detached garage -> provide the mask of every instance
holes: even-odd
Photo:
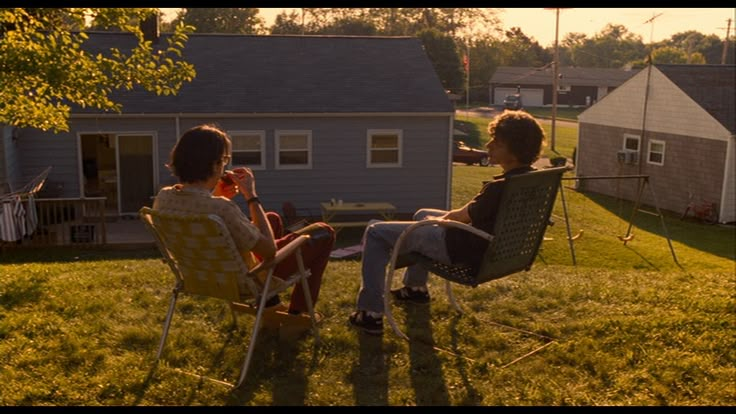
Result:
[[[558,105],[575,107],[590,106],[602,98],[636,74],[639,70],[631,70],[600,68],[561,67],[559,72],[558,93]],[[527,107],[539,107],[551,105],[553,100],[553,71],[550,64],[540,68],[499,66],[490,81],[489,93],[491,105],[502,105],[505,95],[520,93],[522,97],[523,105]]]
[[[624,175],[647,175],[651,186],[655,189],[659,207],[679,214],[683,213],[691,199],[717,203],[719,223],[736,222],[736,122],[735,97],[736,65],[665,65],[647,67],[597,104],[588,109],[579,116],[579,134],[576,167],[578,176]],[[581,181],[583,189],[635,201],[636,187],[620,185],[612,180]],[[645,191],[641,202],[652,206],[655,201]]]
[[[521,88],[520,93],[523,105],[530,107],[540,107],[544,106],[544,89]],[[517,93],[517,88],[512,88],[500,87],[495,89],[493,96],[494,98],[493,105],[503,105],[504,96],[515,94]]]

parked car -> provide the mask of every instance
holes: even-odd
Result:
[[[464,163],[468,165],[478,164],[481,166],[489,166],[490,163],[487,151],[482,150],[469,147],[462,141],[454,141],[453,158],[453,162]]]
[[[507,95],[504,99],[503,103],[505,109],[510,109],[517,110],[522,108],[522,103],[521,96],[518,94],[514,94],[512,95]]]

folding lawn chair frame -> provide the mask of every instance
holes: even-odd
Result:
[[[164,261],[168,264],[175,277],[175,283],[156,358],[156,364],[162,353],[179,293],[185,293],[222,299],[230,303],[234,322],[236,319],[235,310],[255,314],[255,319],[247,352],[236,387],[240,386],[245,380],[255,347],[259,330],[263,321],[307,326],[310,322],[315,339],[319,341],[318,329],[308,284],[309,270],[305,268],[300,249],[310,237],[302,234],[278,251],[273,259],[259,263],[249,269],[244,258],[238,250],[223,220],[218,216],[210,214],[180,214],[164,213],[144,206],[139,212],[140,217],[154,237]],[[264,311],[266,302],[271,297],[285,291],[297,283],[302,283],[309,316],[289,314],[283,311]],[[291,255],[296,255],[298,271],[284,280],[272,275],[276,266]]]

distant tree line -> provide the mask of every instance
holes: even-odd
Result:
[[[111,98],[114,92],[140,87],[160,95],[176,94],[182,85],[196,77],[195,68],[181,58],[190,32],[274,35],[302,35],[412,36],[420,39],[445,89],[465,97],[468,83],[471,102],[487,102],[489,81],[498,66],[544,67],[553,61],[553,47],[542,47],[518,27],[502,31],[498,17],[499,10],[487,8],[308,8],[279,14],[271,26],[267,27],[257,8],[183,8],[173,21],[162,24],[162,31],[172,33],[166,45],[153,46],[140,29],[141,22],[149,22],[159,10],[152,8],[0,8],[0,124],[58,131],[68,130],[70,104],[120,112],[121,106]],[[625,26],[609,24],[591,38],[581,33],[569,33],[559,44],[561,66],[616,68],[645,66],[650,54],[654,63],[720,64],[723,54],[723,40],[717,36],[688,31],[676,34],[667,40],[645,45],[640,36],[630,33]],[[127,52],[113,49],[93,56],[81,47],[88,38],[86,32],[92,30],[124,31],[133,34],[137,40],[135,47]],[[726,63],[734,64],[734,45],[729,41]]]
[[[217,9],[183,8],[165,30],[171,30],[180,22],[197,27],[196,32],[215,32],[253,34],[394,36],[412,36],[420,38],[445,89],[461,95],[466,93],[466,74],[463,62],[465,56],[469,57],[470,100],[478,102],[487,102],[489,81],[498,66],[544,67],[553,61],[554,47],[542,47],[535,39],[524,34],[521,28],[501,29],[498,9],[478,8],[310,8],[280,13],[270,27],[265,26],[257,8]],[[715,35],[705,35],[696,31],[687,31],[673,35],[670,39],[646,45],[640,36],[632,33],[623,25],[608,24],[601,31],[590,37],[582,33],[568,33],[558,44],[561,66],[608,68],[640,68],[645,66],[650,52],[653,63],[721,64],[724,40]],[[734,44],[729,42],[726,63],[734,64]]]

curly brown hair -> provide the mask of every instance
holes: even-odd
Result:
[[[516,157],[519,162],[526,164],[531,164],[538,160],[546,140],[546,136],[541,126],[534,117],[522,110],[507,110],[495,117],[488,125],[488,131],[491,140],[496,139],[504,143]]]

